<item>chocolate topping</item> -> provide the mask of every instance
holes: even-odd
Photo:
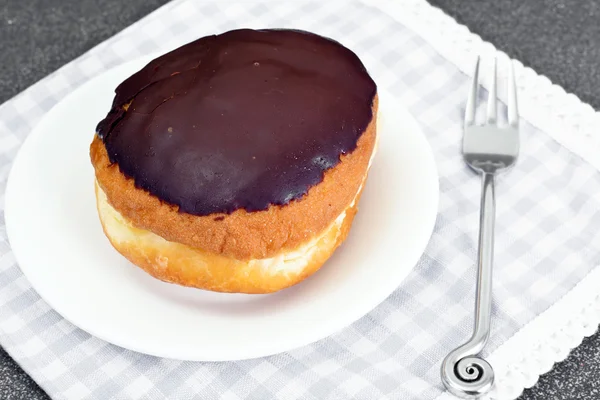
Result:
[[[287,30],[255,30],[243,29],[198,39],[154,60],[119,85],[110,112],[98,125],[97,132],[104,142],[111,162],[118,164],[123,174],[134,179],[136,185],[166,202],[179,206],[180,211],[196,215],[227,213],[242,208],[248,211],[266,210],[271,204],[283,205],[306,194],[311,187],[322,181],[324,171],[340,163],[340,156],[355,149],[358,139],[372,119],[372,104],[376,91],[376,85],[356,55],[335,41],[303,31]]]

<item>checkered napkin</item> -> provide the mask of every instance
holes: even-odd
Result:
[[[357,52],[379,84],[405,105],[421,125],[436,156],[441,190],[438,221],[426,252],[411,274],[386,301],[343,331],[305,347],[282,354],[247,361],[214,363],[182,362],[143,355],[108,344],[72,326],[40,299],[21,273],[7,241],[3,216],[0,222],[0,343],[53,399],[271,399],[434,399],[443,392],[439,371],[442,357],[469,337],[472,329],[480,182],[463,163],[459,154],[463,106],[470,78],[436,52],[425,40],[377,7],[360,2],[295,1],[291,2],[243,2],[235,3],[177,0],[167,5],[47,77],[0,107],[0,193],[3,197],[8,171],[21,143],[44,114],[80,84],[111,67],[140,56],[169,49],[204,35],[240,27],[295,27],[334,37]],[[600,173],[525,120],[521,121],[522,151],[517,167],[499,180],[497,189],[496,266],[494,281],[493,330],[484,357],[573,288],[600,259]]]

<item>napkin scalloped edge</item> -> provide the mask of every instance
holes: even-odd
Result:
[[[483,68],[496,57],[499,64],[511,62],[514,68],[519,96],[519,109],[521,117],[548,134],[555,140],[596,168],[600,170],[600,134],[600,114],[573,94],[567,93],[564,89],[520,62],[501,52],[439,9],[422,0],[376,0],[377,6],[422,37],[443,56],[466,74],[472,76],[475,57],[481,56]],[[569,292],[491,353],[488,359],[495,369],[496,379],[494,387],[486,398],[496,400],[513,400],[520,396],[524,389],[532,387],[538,380],[539,376],[549,371],[556,362],[564,361],[572,349],[578,346],[584,338],[595,333],[600,323],[600,296],[596,290],[600,285],[600,265],[591,272]],[[489,88],[490,78],[479,74],[483,88]],[[456,398],[445,391],[437,400],[452,399]],[[500,91],[500,99],[505,101],[507,96]],[[502,78],[501,68],[498,75]]]

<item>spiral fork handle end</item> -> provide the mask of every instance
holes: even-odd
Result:
[[[442,364],[442,381],[447,390],[455,396],[466,399],[477,399],[489,392],[494,384],[494,373],[493,369],[489,363],[481,358],[473,356],[467,356],[459,359],[456,355],[451,353],[446,358]]]

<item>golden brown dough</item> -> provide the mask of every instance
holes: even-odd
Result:
[[[285,252],[268,259],[242,261],[190,247],[180,243],[168,241],[149,231],[137,228],[110,205],[101,189],[96,185],[96,194],[98,202],[98,211],[103,228],[113,247],[128,259],[154,277],[167,282],[219,292],[250,293],[268,293],[277,291],[298,283],[318,270],[346,238],[357,209],[356,203],[346,209],[324,232],[307,243],[294,250]]]

